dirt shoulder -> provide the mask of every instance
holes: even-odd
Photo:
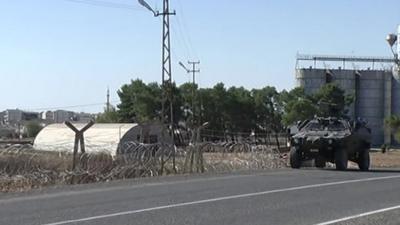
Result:
[[[400,168],[400,150],[397,150],[393,151],[389,151],[383,154],[384,153],[378,152],[372,152],[370,153],[371,159],[371,163],[373,168]]]

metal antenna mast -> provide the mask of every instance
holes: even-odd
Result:
[[[163,12],[156,11],[147,3],[143,0],[137,0],[141,5],[153,13],[155,17],[163,16],[162,53],[162,104],[161,121],[163,125],[162,138],[162,142],[164,142],[165,125],[169,125],[171,133],[172,144],[173,148],[173,167],[176,172],[175,159],[175,144],[174,135],[173,98],[172,70],[171,67],[171,52],[170,29],[170,22],[169,15],[176,15],[176,11],[170,12],[169,4],[169,0],[163,0]],[[164,154],[162,154],[161,161],[161,168],[160,172],[162,175],[164,168]]]
[[[176,15],[176,11],[170,12],[169,4],[169,0],[163,0],[163,12],[156,11],[147,3],[143,0],[138,0],[139,3],[147,9],[152,12],[155,17],[163,16],[162,53],[162,112],[161,119],[164,124],[169,124],[170,128],[172,131],[172,139],[174,144],[173,130],[174,124],[173,111],[173,89],[172,80],[171,57],[171,52],[170,29],[170,22],[169,15]]]
[[[109,112],[110,112],[110,91],[108,86],[107,91],[107,96],[106,111]]]
[[[174,131],[173,133],[174,128],[173,107],[173,92],[172,79],[171,58],[171,54],[170,31],[170,22],[169,15],[175,15],[175,12],[169,12],[169,0],[163,0],[163,13],[157,13],[157,16],[162,15],[163,17],[163,30],[162,61],[162,82],[163,88],[162,111],[162,116],[165,124],[170,124],[170,128],[172,131],[172,139],[174,144]]]

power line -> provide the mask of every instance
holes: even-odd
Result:
[[[177,26],[178,30],[174,29],[174,25],[172,28],[174,32],[178,38],[180,43],[179,43],[182,48],[183,48],[185,55],[186,58],[193,58],[193,55],[191,53],[191,48],[190,50],[187,40],[186,42],[185,34],[182,28],[182,27],[178,21],[180,20],[175,19]],[[178,16],[175,17],[178,18]]]
[[[63,1],[75,3],[90,5],[95,6],[120,9],[134,10],[139,11],[143,11],[143,9],[134,6],[129,4],[119,3],[112,2],[101,0],[61,0]]]
[[[178,30],[180,32],[175,32],[177,33],[181,36],[181,40],[182,40],[184,46],[187,53],[188,54],[186,54],[188,58],[192,58],[195,57],[194,54],[194,52],[190,46],[187,36],[188,36],[187,32],[184,29],[178,17],[178,15],[175,20],[176,24],[177,24]]]
[[[181,1],[179,0],[178,1],[179,6],[181,13],[181,14],[176,17],[178,25],[183,27],[183,32],[184,30],[187,35],[187,39],[190,49],[191,47],[192,52],[196,58],[199,58],[197,53],[194,47],[193,46],[192,41],[189,34],[190,33],[187,25],[185,21],[186,21],[184,14],[183,6]],[[179,17],[182,16],[182,21],[181,23]]]
[[[171,26],[171,30],[172,29],[175,35],[177,37],[172,40],[177,40],[175,45],[179,45],[183,50],[182,50],[184,55],[185,55],[185,58],[191,58],[191,57],[185,42],[184,43],[183,35],[176,30],[174,26]],[[174,50],[173,49],[172,51],[175,56],[176,54]],[[181,59],[178,55],[178,59]],[[180,60],[176,60],[178,61]]]
[[[47,110],[64,109],[76,108],[85,107],[96,106],[105,105],[105,103],[103,102],[101,103],[95,103],[87,104],[77,105],[61,106],[57,106],[47,107],[39,108],[29,109],[29,111],[43,111]],[[120,103],[120,101],[118,100],[114,101],[109,102],[111,103]]]

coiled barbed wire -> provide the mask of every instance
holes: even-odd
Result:
[[[71,170],[72,162],[72,154],[68,152],[47,152],[35,150],[30,145],[12,146],[0,150],[0,191],[17,191],[57,184],[71,184],[99,182],[140,177],[157,176],[173,173],[213,172],[254,169],[264,169],[285,167],[287,162],[278,149],[246,142],[222,142],[218,143],[204,142],[178,148],[168,144],[146,144],[134,142],[125,142],[120,144],[115,156],[104,152],[79,154],[78,166],[75,170]]]

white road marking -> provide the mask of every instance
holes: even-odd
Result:
[[[251,197],[270,194],[300,190],[315,188],[330,186],[355,183],[361,182],[376,181],[383,180],[400,178],[400,175],[396,175],[394,176],[377,177],[352,180],[348,180],[335,182],[315,184],[302,186],[279,189],[244,194],[221,197],[201,200],[189,202],[179,203],[149,208],[128,211],[106,214],[95,216],[77,219],[68,220],[50,223],[41,225],[61,225],[75,223],[83,222],[102,219],[121,216],[128,215],[136,214],[146,212],[179,207],[186,206],[202,204],[213,202],[235,199]]]
[[[165,181],[150,183],[141,183],[124,184],[123,186],[105,187],[96,188],[81,190],[63,191],[65,192],[43,194],[35,196],[27,196],[17,197],[6,199],[0,199],[0,204],[12,203],[22,201],[32,200],[36,200],[60,197],[66,197],[76,195],[90,194],[111,191],[139,189],[140,188],[152,187],[168,185],[172,185],[190,183],[203,182],[223,180],[252,177],[259,176],[285,174],[289,172],[284,170],[285,171],[271,172],[260,173],[252,174],[245,174],[224,176],[204,177],[206,178],[198,177],[178,177],[184,180],[169,181]]]
[[[400,205],[392,207],[377,210],[368,212],[355,215],[338,219],[325,222],[316,224],[317,225],[329,225],[341,222],[348,221],[350,220],[359,218],[367,216],[381,213],[398,209],[400,209]]]

